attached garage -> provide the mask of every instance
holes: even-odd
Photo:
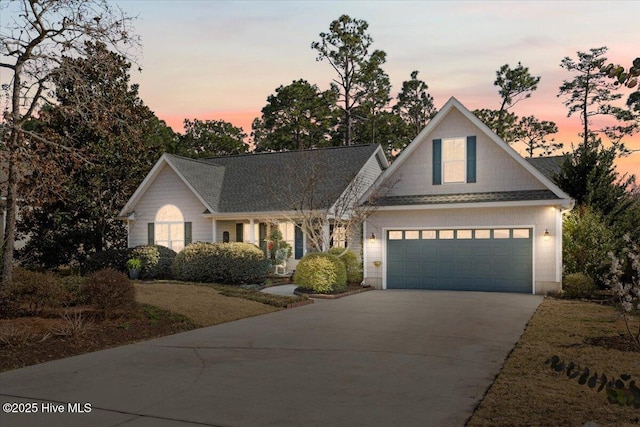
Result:
[[[529,228],[504,228],[485,229],[422,229],[386,230],[387,289],[418,289],[509,292],[531,293],[533,289],[533,230]]]

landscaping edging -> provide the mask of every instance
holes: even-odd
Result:
[[[311,298],[304,300],[288,304],[287,303],[286,309],[289,309],[298,307],[310,304],[313,304],[314,302]]]
[[[353,290],[338,294],[319,294],[303,292],[298,289],[302,288],[296,288],[293,293],[298,296],[308,296],[309,298],[328,299],[337,299],[348,296],[368,291],[375,289],[372,287],[364,287],[359,289]]]

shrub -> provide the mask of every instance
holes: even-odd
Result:
[[[357,255],[354,251],[350,250],[345,251],[345,248],[332,248],[329,253],[336,256],[344,263],[346,270],[347,284],[360,284],[363,279],[362,265]]]
[[[246,243],[205,243],[199,242],[188,245],[175,257],[172,269],[175,278],[186,281],[209,282],[214,282],[232,284],[264,282],[270,269],[270,262],[265,257],[261,249],[254,245]]]
[[[135,288],[124,273],[113,269],[104,269],[95,272],[88,276],[87,281],[83,288],[84,293],[90,305],[102,311],[105,318],[109,318],[117,309],[125,310],[132,309],[135,305]]]
[[[609,271],[610,265],[608,253],[612,251],[616,253],[616,246],[614,236],[611,228],[607,226],[600,215],[587,206],[579,206],[566,216],[563,226],[563,260],[565,273],[579,272],[591,277],[599,288],[605,289],[604,280]]]
[[[337,293],[346,290],[346,269],[344,263],[335,256],[327,253],[309,253],[302,258],[298,264],[294,276],[294,282],[299,286],[303,288],[312,290],[317,293]]]
[[[177,253],[171,249],[164,246],[156,245],[144,245],[136,247],[132,250],[130,256],[133,258],[137,258],[141,261],[140,276],[143,279],[168,279],[172,278],[172,264]]]
[[[115,270],[125,272],[126,261],[130,258],[131,249],[108,249],[103,251],[92,254],[86,261],[84,265],[83,271],[85,274],[108,268],[115,269]]]
[[[576,298],[588,298],[592,297],[597,288],[591,278],[582,273],[573,273],[568,275],[564,278],[563,289],[563,296],[573,299]]]
[[[10,291],[16,299],[19,304],[24,304],[28,305],[28,309],[31,314],[39,314],[46,308],[57,308],[62,306],[67,299],[67,295],[59,277],[51,272],[35,272],[20,268],[15,268],[13,272],[12,283],[10,287]]]
[[[84,277],[76,275],[70,275],[62,278],[61,282],[67,294],[67,298],[66,305],[71,306],[82,305],[87,303],[87,299],[83,288],[86,280]]]

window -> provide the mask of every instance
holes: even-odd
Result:
[[[401,231],[390,231],[389,230],[388,235],[389,240],[402,240],[403,238],[403,232]]]
[[[493,231],[493,235],[494,239],[509,239],[510,237],[510,230],[508,229],[494,229]]]
[[[154,239],[155,244],[170,248],[177,252],[181,251],[185,245],[185,231],[187,223],[185,223],[182,213],[179,208],[173,205],[163,205],[158,211],[155,218],[155,227],[149,227],[149,232],[154,229]],[[191,223],[188,223],[189,232]],[[191,240],[189,235],[187,240]]]
[[[416,240],[420,238],[420,231],[418,230],[409,230],[405,231],[405,239],[408,240]]]
[[[437,239],[436,238],[436,231],[434,230],[423,230],[422,233],[422,239],[429,240]]]
[[[440,239],[453,239],[454,237],[454,230],[440,230],[438,234]]]
[[[477,239],[490,239],[491,235],[490,230],[486,229],[480,229],[474,231],[476,240]]]
[[[530,238],[530,229],[513,229],[513,238],[516,239],[526,239]]]
[[[457,230],[457,238],[460,239],[471,239],[472,235],[472,230]]]
[[[466,138],[451,138],[442,140],[442,179],[443,183],[461,183],[466,182]]]

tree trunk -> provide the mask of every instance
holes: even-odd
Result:
[[[12,279],[13,258],[14,254],[16,225],[17,199],[17,182],[18,180],[15,155],[15,148],[17,145],[18,131],[12,129],[10,150],[8,162],[8,174],[7,189],[6,212],[7,212],[6,221],[5,234],[2,247],[3,260],[2,265],[2,286],[8,286]]]

